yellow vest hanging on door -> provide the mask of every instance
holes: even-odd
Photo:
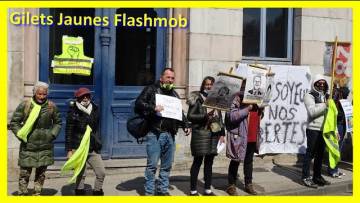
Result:
[[[83,37],[72,37],[64,35],[62,38],[62,55],[55,55],[52,61],[51,67],[53,67],[53,73],[58,74],[73,74],[87,76],[91,76],[91,70],[93,62],[93,58],[88,57],[84,55],[83,48]]]

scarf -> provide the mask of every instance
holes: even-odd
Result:
[[[86,107],[82,105],[78,102],[76,102],[76,107],[77,105],[78,109],[89,115],[91,114],[92,110],[92,104],[91,103]]]
[[[37,104],[32,97],[31,101],[31,105],[32,103],[33,107],[28,117],[28,118],[22,128],[17,132],[16,136],[20,139],[26,143],[27,141],[27,137],[29,133],[30,133],[32,129],[34,124],[38,117],[41,109],[41,105]]]
[[[68,171],[74,169],[74,173],[72,178],[69,181],[69,183],[73,183],[75,182],[77,177],[80,173],[85,165],[87,158],[89,150],[90,142],[90,134],[92,130],[90,126],[88,124],[87,127],[83,137],[80,144],[78,148],[75,152],[70,158],[64,165],[61,170],[61,174],[63,174]]]

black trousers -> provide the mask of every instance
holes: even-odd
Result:
[[[244,170],[243,168],[244,174],[244,178],[245,184],[250,184],[252,183],[253,163],[253,158],[256,148],[256,142],[248,142],[247,145],[246,153],[244,161]],[[234,184],[236,184],[237,174],[238,176],[238,170],[240,162],[232,160],[231,160],[229,165],[228,172],[228,181],[229,185]]]
[[[302,171],[302,179],[310,177],[310,165],[313,158],[314,158],[313,173],[313,178],[317,178],[321,176],[321,170],[323,157],[325,149],[325,142],[323,138],[322,133],[321,131],[306,129],[307,145],[306,153],[304,159]]]
[[[190,172],[190,187],[192,191],[198,190],[197,189],[197,181],[200,168],[203,161],[204,159],[204,173],[205,189],[209,189],[211,188],[212,172],[212,168],[213,162],[215,155],[207,155],[203,156],[196,156],[194,157]]]

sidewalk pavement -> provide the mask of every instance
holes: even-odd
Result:
[[[256,191],[263,196],[283,196],[302,195],[306,196],[311,195],[327,195],[331,196],[336,195],[352,195],[353,180],[352,163],[341,163],[339,171],[347,174],[340,179],[326,176],[326,166],[323,164],[323,175],[325,179],[330,181],[332,185],[317,188],[317,189],[308,188],[302,185],[300,180],[301,174],[301,166],[280,164],[275,161],[273,163],[259,164],[254,162],[253,181]],[[128,167],[126,174],[123,170],[119,171],[115,168],[107,168],[107,173],[103,188],[105,195],[110,196],[140,196],[144,195],[144,180],[142,168],[133,169]],[[55,196],[66,196],[73,195],[74,184],[66,184],[71,176],[48,176],[44,185],[43,195]],[[189,194],[190,176],[189,170],[171,171],[169,194],[173,196],[185,196]],[[213,168],[213,180],[212,178],[213,192],[218,196],[227,196],[226,190],[227,186],[227,168],[221,167]],[[239,168],[238,189],[239,196],[250,195],[244,192],[242,163]],[[91,189],[94,183],[95,178],[92,170],[88,170],[88,174],[85,187],[89,196],[91,194]],[[18,182],[8,182],[8,195],[17,195]],[[202,169],[201,167],[198,184],[198,192],[202,194],[204,185]],[[30,181],[29,188],[33,188],[33,181]],[[48,173],[59,173],[59,171],[51,171]]]

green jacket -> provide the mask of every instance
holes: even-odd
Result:
[[[32,167],[37,168],[41,166],[46,166],[50,165],[54,163],[54,147],[53,142],[56,138],[60,131],[62,122],[61,120],[60,113],[54,103],[50,101],[46,101],[42,106],[37,120],[35,121],[33,129],[28,136],[28,143],[21,141],[19,154],[18,165],[22,167]],[[27,101],[22,101],[18,106],[13,114],[10,124],[10,127],[15,136],[24,124],[33,106]]]

